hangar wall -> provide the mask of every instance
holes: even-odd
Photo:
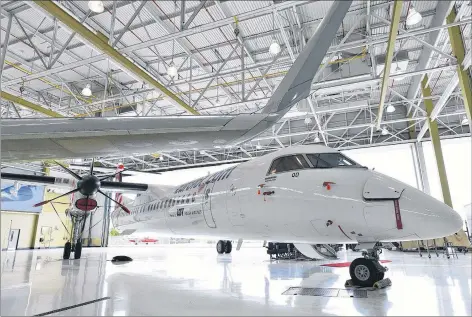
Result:
[[[51,204],[44,205],[41,213],[38,218],[37,228],[34,243],[34,248],[46,248],[63,247],[69,235],[61,222],[61,220],[70,232],[71,228],[71,222],[65,215],[66,208],[69,207],[70,199],[67,197],[63,197],[55,200],[54,205],[61,219],[58,218]],[[44,199],[49,200],[60,195],[61,194],[46,190]]]
[[[38,219],[38,214],[19,212],[11,212],[5,211],[1,213],[1,246],[2,250],[7,248],[8,244],[8,236],[11,223],[11,229],[19,229],[20,231],[17,249],[26,249],[33,248],[35,240],[36,227]]]

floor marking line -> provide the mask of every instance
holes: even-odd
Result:
[[[32,316],[43,316],[59,312],[75,308],[83,306],[97,302],[110,299],[110,297],[105,297],[101,298],[74,305],[65,307],[50,311],[34,315]]]

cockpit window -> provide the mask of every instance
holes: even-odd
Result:
[[[305,159],[302,155],[292,155],[290,156],[286,156],[275,159],[272,164],[269,170],[268,174],[274,174],[289,171],[307,168],[309,168],[309,166]]]
[[[340,153],[320,153],[318,154],[305,154],[310,161],[314,168],[323,168],[344,167],[363,167]]]

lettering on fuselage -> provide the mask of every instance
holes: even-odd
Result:
[[[131,210],[131,214],[120,221],[122,225],[142,221],[150,220],[153,214],[164,212],[166,217],[172,218],[177,217],[201,215],[203,212],[201,203],[208,204],[208,199],[213,187],[208,185],[227,179],[236,167],[234,166],[218,172],[214,174],[197,179],[179,186],[174,191],[172,197],[164,197],[160,199],[156,199],[152,196],[142,197],[138,193],[139,201],[139,205],[135,205]]]
[[[265,182],[269,182],[274,181],[276,180],[277,176],[270,176],[265,178]]]

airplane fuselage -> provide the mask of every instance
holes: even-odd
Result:
[[[273,173],[270,169],[277,158],[294,155],[293,150],[288,154],[279,151],[179,186],[161,197],[147,196],[138,197],[129,215],[122,212],[113,216],[114,225],[121,229],[134,229],[140,231],[154,231],[163,236],[212,237],[222,239],[249,239],[303,243],[354,243],[368,241],[399,241],[435,238],[456,232],[457,213],[442,203],[412,187],[358,165],[318,168],[314,167],[306,155],[310,148],[303,146],[303,151],[297,154],[306,167]],[[454,224],[447,226],[452,218]],[[325,147],[314,147],[319,150]]]

